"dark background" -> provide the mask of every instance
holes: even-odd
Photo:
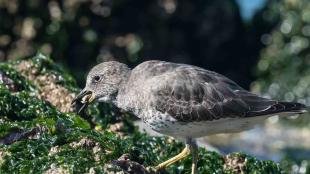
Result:
[[[118,60],[128,64],[132,67],[146,60],[155,59],[192,64],[221,73],[233,79],[246,89],[255,78],[253,71],[258,61],[260,51],[264,46],[261,41],[261,36],[271,31],[277,24],[277,13],[271,13],[268,4],[257,12],[250,20],[242,20],[238,3],[233,0],[224,1],[212,0],[199,0],[195,1],[179,0],[160,0],[156,1],[134,0],[121,0],[117,1],[107,0],[96,0],[74,1],[68,0],[60,1],[50,0],[46,1],[36,0],[27,0],[19,1],[13,0],[0,2],[0,60],[12,59],[34,55],[38,50],[49,55],[55,60],[63,64],[77,77],[79,85],[83,86],[85,74],[94,65],[101,61]]]

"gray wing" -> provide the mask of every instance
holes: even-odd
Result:
[[[179,64],[173,64],[174,70],[162,74],[155,77],[157,82],[152,88],[151,105],[161,112],[167,113],[176,119],[183,122],[198,121],[208,121],[223,118],[258,116],[287,111],[298,111],[304,106],[298,103],[280,102],[260,97],[243,89],[234,82],[223,76],[214,72],[205,70],[197,67]],[[170,66],[167,64],[163,66]],[[174,65],[180,65],[177,67]]]

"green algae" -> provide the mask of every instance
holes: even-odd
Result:
[[[17,90],[19,90],[34,91],[36,89],[34,85],[28,80],[26,79],[22,76],[13,68],[13,64],[5,63],[0,63],[0,68],[1,72],[8,76],[9,77],[13,80],[17,88]],[[3,84],[2,86],[4,86]]]
[[[42,55],[31,58],[0,64],[0,71],[13,80],[19,91],[11,92],[4,83],[0,84],[0,143],[0,173],[43,173],[53,168],[57,168],[65,171],[68,173],[86,173],[92,171],[99,173],[106,173],[110,170],[116,171],[120,169],[115,166],[106,166],[113,160],[117,159],[124,154],[128,154],[130,159],[146,166],[154,166],[163,161],[180,152],[184,145],[179,142],[167,137],[151,137],[145,134],[139,133],[133,126],[127,115],[122,121],[125,125],[122,131],[126,132],[126,136],[120,136],[107,130],[109,125],[117,122],[117,115],[123,115],[121,113],[111,110],[112,106],[108,105],[101,105],[99,109],[97,104],[92,105],[87,109],[87,114],[91,115],[96,125],[101,130],[96,130],[92,129],[88,121],[82,117],[74,113],[67,113],[61,112],[54,106],[50,103],[37,97],[39,87],[34,84],[18,72],[13,67],[25,60],[33,62],[36,67],[36,73],[43,74],[53,74],[57,77],[57,83],[63,86],[73,92],[79,91],[73,78],[57,65],[53,63],[50,59]],[[227,158],[215,152],[210,152],[200,147],[198,164],[199,168],[199,173],[235,173],[227,165]],[[238,153],[230,155],[235,158],[239,158],[246,162],[241,170],[245,173],[281,173],[281,170],[277,164],[271,161],[261,161],[246,155]],[[191,156],[160,172],[161,173],[189,173],[191,166]],[[9,141],[14,135],[15,139]],[[17,138],[16,135],[23,135]]]
[[[44,75],[44,74],[55,75],[57,80],[57,83],[62,85],[66,88],[73,92],[77,92],[78,91],[77,84],[73,77],[68,74],[62,67],[56,64],[48,57],[40,53],[39,53],[35,56],[22,59],[12,62],[12,65],[16,65],[20,63],[22,62],[20,61],[31,61],[35,68],[37,72],[35,73],[39,74]]]
[[[0,86],[0,93],[1,97],[0,106],[1,108],[0,115],[6,116],[8,119],[13,120],[29,120],[36,117],[41,116],[49,117],[50,116],[58,115],[57,113],[58,111],[50,106],[48,103],[42,100],[39,100],[34,96],[30,93],[23,91],[19,92],[14,95],[10,95],[12,94],[7,90]]]

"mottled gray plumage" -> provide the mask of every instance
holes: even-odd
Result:
[[[264,115],[287,111],[298,111],[305,107],[299,103],[280,102],[260,97],[245,90],[229,79],[220,74],[197,67],[189,65],[158,61],[148,61],[139,65],[133,69],[129,78],[126,84],[120,88],[119,95],[117,102],[120,106],[130,110],[134,110],[155,109],[163,113],[167,113],[179,121],[185,122],[200,121],[208,121],[230,117],[248,117]]]
[[[190,65],[153,60],[142,63],[131,70],[124,64],[114,61],[102,63],[94,67],[88,74],[86,86],[84,91],[92,91],[94,99],[106,102],[112,102],[120,108],[132,112],[139,117],[156,131],[174,136],[178,136],[177,128],[184,132],[180,137],[197,137],[220,132],[220,130],[213,132],[206,129],[206,133],[201,126],[199,130],[193,132],[193,130],[185,131],[192,128],[191,123],[195,123],[199,122],[206,124],[211,121],[225,119],[242,118],[243,122],[239,123],[227,131],[241,131],[249,128],[252,123],[246,120],[252,117],[269,116],[279,113],[286,112],[299,113],[303,111],[306,107],[302,104],[290,102],[280,102],[258,96],[245,90],[231,80],[220,74]],[[220,122],[218,126],[227,126]],[[191,133],[196,135],[189,135]]]

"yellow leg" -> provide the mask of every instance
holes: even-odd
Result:
[[[170,159],[162,163],[155,167],[156,171],[167,167],[172,164],[184,158],[190,154],[190,149],[189,145],[185,145],[187,146],[182,150],[182,152]]]

